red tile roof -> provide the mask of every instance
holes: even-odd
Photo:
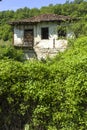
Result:
[[[64,21],[69,20],[72,18],[68,16],[59,15],[55,14],[41,14],[43,15],[36,16],[29,18],[15,21],[9,23],[12,25],[21,24],[30,24],[42,22],[47,22],[52,21],[50,22],[55,21]]]

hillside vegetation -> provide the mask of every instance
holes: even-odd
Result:
[[[28,124],[30,129],[28,130],[78,130],[86,130],[87,128],[87,37],[81,37],[73,42],[72,46],[69,46],[69,49],[68,49],[63,53],[58,54],[55,58],[51,59],[47,59],[46,61],[39,61],[35,60],[31,61],[20,61],[20,57],[19,59],[14,59],[13,57],[9,57],[8,53],[5,52],[5,57],[3,60],[3,56],[0,60],[0,129],[3,130],[7,129],[12,130],[13,127],[16,130],[17,128],[21,129],[24,128],[25,124]],[[10,51],[11,55],[15,52],[14,51]],[[17,51],[15,55],[18,54]],[[8,51],[6,52],[9,52],[9,48]]]

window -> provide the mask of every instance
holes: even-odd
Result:
[[[48,27],[43,27],[45,28],[41,28],[41,38],[44,39],[49,39],[49,31]]]

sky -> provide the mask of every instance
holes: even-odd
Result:
[[[58,4],[62,4],[66,2],[66,0],[4,0],[0,1],[0,11],[11,10],[16,10],[20,8],[27,7],[31,9],[32,8],[36,8],[34,7],[38,8],[41,8],[43,6],[48,6],[50,4],[54,4],[52,5]]]

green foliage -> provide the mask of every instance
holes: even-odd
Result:
[[[12,39],[12,29],[10,25],[4,24],[5,25],[1,25],[0,28],[0,39],[3,39],[5,41]]]
[[[85,21],[85,19],[81,19],[79,22],[75,23],[72,24],[70,28],[71,28],[71,29],[74,33],[76,38],[80,37],[81,36],[87,36],[87,25]]]
[[[57,28],[58,32],[58,37],[61,38],[65,38],[66,36],[66,31],[67,33],[66,26],[59,25]]]
[[[18,128],[24,128],[24,125],[25,126],[31,130],[39,130],[37,129],[46,130],[80,130],[87,129],[87,37],[82,37],[80,38],[75,40],[73,46],[69,47],[69,49],[64,52],[59,54],[53,59],[47,59],[45,63],[41,61],[31,60],[33,61],[19,62],[10,59],[0,60],[0,116],[0,129],[4,130],[4,129],[8,128],[10,130],[13,128],[17,129]]]
[[[79,4],[85,1],[83,0],[74,0],[74,3]]]
[[[11,59],[19,61],[23,61],[24,60],[23,56],[24,58],[22,50],[18,50],[13,47],[12,45],[8,45],[7,43],[7,45],[3,43],[3,44],[0,45],[0,59]]]

